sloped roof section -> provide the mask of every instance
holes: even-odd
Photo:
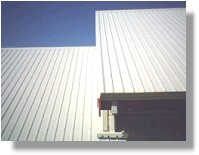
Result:
[[[79,141],[88,141],[97,140],[97,132],[100,125],[96,101],[97,90],[95,78],[96,74],[95,63],[95,47],[90,47],[73,48],[67,47],[69,48],[28,48],[6,49],[2,49],[2,85],[1,117],[2,123],[2,140],[19,141]]]
[[[135,93],[139,92],[143,93],[148,92],[186,92],[186,11],[184,8],[176,9],[122,10],[112,11],[96,11],[96,47],[54,47],[22,48],[1,48],[1,88],[2,92],[1,97],[1,138],[5,141],[97,141],[97,133],[103,131],[103,126],[102,117],[99,117],[97,105],[97,100],[101,93]],[[114,140],[112,139],[102,139],[105,140]]]
[[[103,92],[107,93],[107,92],[111,93],[118,92],[122,93],[131,92],[167,92],[186,91],[186,12],[185,8],[178,8],[174,9],[153,9],[135,10],[103,11],[96,11],[96,32],[97,48],[101,54],[101,59],[103,79]]]

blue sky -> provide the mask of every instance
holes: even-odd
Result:
[[[156,1],[146,2],[131,2],[120,1],[116,2],[1,2],[1,47],[36,47],[43,46],[41,47],[54,46],[95,46],[95,11],[98,10],[131,9],[156,8],[167,8],[186,7],[186,1],[170,1],[160,2]]]

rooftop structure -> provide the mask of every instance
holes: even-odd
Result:
[[[183,7],[175,9],[155,9],[100,11],[96,11],[96,47],[54,47],[22,48],[2,48],[1,53],[1,81],[2,96],[1,107],[1,128],[2,141],[81,141],[116,140],[154,140],[154,135],[156,140],[186,140],[186,87],[186,11]],[[158,134],[153,133],[149,133],[152,137],[142,133],[138,133],[138,129],[132,129],[133,123],[140,125],[140,117],[151,118],[143,123],[149,125],[141,128],[148,127],[148,131],[154,130]],[[156,126],[153,130],[150,123],[154,121],[154,117],[161,118],[155,122]],[[170,123],[169,125],[161,124],[163,121]],[[172,127],[174,131],[167,132]],[[131,121],[132,115],[136,120]],[[166,136],[161,137],[166,132]],[[172,125],[178,122],[175,126]]]

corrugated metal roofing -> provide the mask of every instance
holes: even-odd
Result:
[[[185,9],[154,9],[149,10],[96,11],[96,47],[79,47],[13,48],[3,48],[1,51],[1,88],[2,92],[1,109],[2,140],[21,141],[55,141],[90,141],[97,140],[97,132],[102,132],[102,118],[98,117],[97,100],[101,93],[112,92],[145,92],[186,91],[186,18]]]
[[[101,58],[103,77],[103,92],[155,92],[186,91],[186,11],[183,7],[178,9],[155,9],[133,10],[107,11],[96,11],[96,32],[97,48],[101,53]]]

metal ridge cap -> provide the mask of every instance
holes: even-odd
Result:
[[[79,49],[92,48],[96,48],[96,46],[71,46],[61,47],[57,47],[53,46],[55,47],[3,47],[0,49],[61,49],[59,48],[64,49]]]
[[[120,11],[150,11],[155,10],[153,11],[162,10],[172,10],[181,9],[185,9],[186,11],[186,8],[184,7],[180,7],[178,8],[149,8],[135,9],[125,9],[121,10],[123,9],[117,10],[96,10],[95,13],[98,12],[103,12],[101,13],[105,12],[109,12]]]

